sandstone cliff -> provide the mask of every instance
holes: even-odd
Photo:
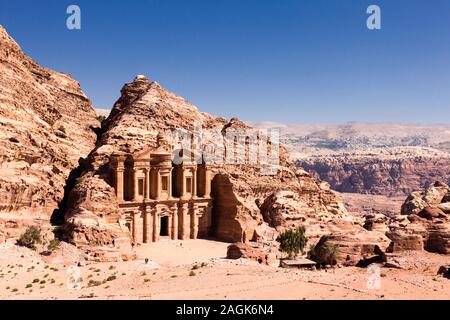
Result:
[[[64,190],[70,174],[79,164],[79,159],[87,156],[94,147],[96,140],[95,128],[99,128],[99,123],[90,102],[80,88],[79,84],[68,75],[56,72],[42,67],[24,54],[18,44],[9,36],[4,28],[0,25],[0,221],[0,229],[4,227],[8,237],[17,235],[23,223],[32,223],[39,220],[40,224],[49,223],[51,215],[60,204],[64,196]]]
[[[127,237],[127,232],[114,201],[114,194],[111,189],[107,167],[110,155],[116,152],[135,152],[149,146],[156,147],[156,138],[159,133],[164,133],[169,137],[172,130],[179,129],[194,130],[194,122],[201,122],[203,131],[216,128],[220,132],[228,128],[249,128],[237,119],[228,120],[203,113],[184,99],[168,91],[155,82],[149,82],[145,76],[138,76],[134,81],[125,85],[121,92],[121,96],[114,106],[110,114],[103,124],[103,132],[95,149],[89,156],[89,167],[84,173],[70,195],[68,209],[66,213],[67,228],[70,241],[77,243],[113,244],[113,237]],[[320,184],[304,171],[296,169],[285,148],[280,147],[280,167],[275,176],[261,176],[260,169],[252,165],[221,165],[216,176],[213,190],[215,205],[220,212],[216,233],[217,238],[227,241],[244,241],[267,237],[271,232],[269,227],[288,227],[302,222],[301,216],[327,221],[336,218],[344,218],[349,217],[340,198],[325,184]],[[272,208],[269,199],[280,191],[287,191],[296,203],[295,211],[285,218],[282,212]],[[94,234],[110,229],[114,236],[97,238]],[[94,195],[103,194],[103,200]],[[87,227],[94,231],[87,232]]]
[[[450,182],[450,153],[428,148],[410,147],[404,148],[380,149],[370,151],[334,154],[325,156],[312,156],[306,159],[297,160],[297,165],[312,173],[314,177],[330,183],[332,189],[340,192],[357,193],[364,193],[393,196],[408,194],[416,190],[427,187],[436,180]]]

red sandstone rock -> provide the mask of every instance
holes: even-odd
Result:
[[[395,253],[405,251],[422,251],[424,248],[423,237],[419,234],[409,234],[401,230],[389,232],[385,235],[392,241],[386,251],[390,253]]]
[[[66,74],[58,73],[40,66],[24,54],[19,46],[0,25],[0,200],[0,218],[4,214],[15,219],[29,218],[48,222],[54,210],[57,209],[63,198],[65,185],[71,171],[79,166],[79,159],[87,156],[95,145],[96,135],[93,129],[99,128],[100,124],[96,119],[96,115],[89,100],[81,90],[79,84]]]
[[[445,213],[443,211],[436,207],[426,207],[418,214],[420,218],[421,217],[430,220],[434,218],[438,218],[445,217]]]
[[[106,208],[107,216],[114,217],[117,210],[116,202],[111,197],[111,175],[107,169],[112,153],[135,153],[147,148],[157,148],[156,138],[159,133],[170,136],[170,132],[176,129],[192,130],[195,122],[201,121],[203,131],[216,128],[219,132],[228,129],[241,128],[248,129],[247,125],[235,118],[230,121],[199,112],[197,108],[182,98],[168,91],[155,82],[151,82],[141,75],[132,82],[125,85],[121,91],[121,96],[114,106],[110,115],[104,123],[104,131],[97,146],[89,156],[89,169],[80,177],[81,183],[71,192],[70,199],[73,204],[66,216],[76,218],[80,222],[83,217],[98,216],[101,223],[113,226],[119,224],[123,224],[123,216],[119,214],[118,221],[106,220],[106,216],[99,217],[101,210],[95,208]],[[258,233],[265,217],[273,216],[272,226],[290,227],[293,221],[301,222],[305,214],[316,219],[325,219],[329,221],[337,217],[349,217],[340,198],[324,184],[320,184],[307,174],[296,169],[285,148],[280,146],[280,166],[275,175],[262,175],[258,166],[248,164],[240,165],[225,164],[217,166],[212,186],[214,224],[212,232],[217,239],[228,241],[243,242],[262,238],[271,232]],[[292,194],[292,207],[285,215],[275,208],[269,208],[273,194],[286,192]],[[105,198],[94,201],[96,206],[86,204],[87,188],[96,184],[95,194],[104,194]],[[168,139],[165,146],[169,150],[173,143]],[[265,203],[263,215],[259,207]],[[202,143],[207,144],[209,140],[207,135]],[[107,183],[99,183],[98,179],[103,180]]]
[[[242,258],[245,259],[254,260],[262,264],[269,264],[268,258],[268,254],[264,251],[257,247],[244,243],[236,243],[228,246],[227,253],[227,259],[238,259]]]

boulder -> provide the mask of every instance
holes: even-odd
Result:
[[[423,191],[417,191],[410,194],[402,206],[401,210],[401,214],[406,215],[415,214],[419,214],[423,210],[428,207],[435,207],[445,201],[446,203],[445,198],[450,191],[450,188],[446,184],[439,182],[435,182],[433,185],[427,188]]]
[[[436,207],[427,207],[418,213],[419,217],[426,218],[424,219],[430,220],[434,218],[441,218],[445,217],[445,213],[440,209]]]
[[[423,237],[418,234],[410,234],[400,229],[399,230],[393,231],[386,233],[387,237],[391,240],[390,244],[386,251],[386,252],[393,253],[405,251],[422,251],[424,248]]]
[[[227,251],[227,259],[238,259],[242,258],[256,261],[261,264],[269,265],[269,259],[268,254],[259,247],[244,243],[235,243],[228,246]]]
[[[371,231],[377,231],[383,233],[384,233],[390,230],[387,224],[388,223],[388,219],[385,215],[377,213],[372,213],[374,214],[368,214],[366,217],[364,226],[363,226],[366,230]]]
[[[345,231],[338,231],[326,236],[329,243],[337,246],[338,252],[338,257],[337,262],[346,265],[357,265],[362,260],[373,258],[375,256],[380,256],[381,253],[384,252],[389,245],[390,241],[383,233],[365,230],[364,228],[358,226],[354,226],[353,230]]]

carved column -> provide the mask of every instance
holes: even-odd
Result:
[[[116,169],[116,195],[119,202],[122,202],[124,199],[124,193],[123,195],[124,189],[124,167],[122,162],[120,165],[119,163]]]
[[[145,210],[144,223],[144,243],[148,243],[152,242],[153,238],[153,217],[151,216],[151,212],[150,208],[147,207]]]
[[[180,218],[178,222],[179,224],[179,238],[182,240],[186,240],[190,238],[190,230],[189,209],[189,205],[186,203],[180,207]]]
[[[205,192],[204,197],[210,197],[211,195],[211,172],[206,167],[205,170]]]
[[[153,242],[155,242],[159,241],[160,228],[159,219],[159,212],[158,208],[156,208],[153,213]]]
[[[137,222],[137,213],[135,212],[133,212],[133,218],[132,235],[132,241],[136,243],[137,241],[137,227],[138,229]]]
[[[178,207],[176,203],[172,208],[172,230],[171,237],[172,235],[172,240],[177,240],[178,238]]]
[[[160,169],[158,167],[157,172],[157,176],[156,191],[157,191],[156,195],[156,199],[159,200],[161,199],[162,193],[162,178],[160,173]]]
[[[174,183],[173,179],[172,178],[172,172],[173,168],[172,167],[169,171],[168,180],[168,188],[167,193],[168,191],[168,197],[169,199],[172,198],[172,183]]]
[[[197,197],[197,169],[193,169],[192,171],[193,177],[192,181],[193,180],[192,184],[193,182],[192,191],[192,197],[195,198]]]
[[[147,200],[150,199],[150,169],[148,168],[149,169],[145,169],[145,175],[146,173],[145,180],[145,197],[143,197]]]
[[[190,234],[191,239],[197,239],[198,235],[198,220],[197,211],[198,209],[196,205],[194,205],[192,209],[191,216],[191,236]]]

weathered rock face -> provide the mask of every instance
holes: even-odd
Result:
[[[336,232],[333,232],[327,236],[327,241],[332,244],[336,245],[339,253],[337,261],[338,263],[342,263],[346,265],[357,265],[362,260],[369,259],[375,256],[378,256],[388,248],[390,241],[383,233],[375,231],[369,231],[359,226],[353,226],[347,230],[344,229]]]
[[[450,182],[450,155],[446,152],[422,148],[386,152],[388,154],[375,150],[373,152],[341,154],[326,156],[311,157],[307,159],[298,160],[297,165],[312,173],[314,177],[329,182],[333,190],[349,193],[365,193],[390,196],[405,195],[428,186],[436,180]]]
[[[414,214],[418,214],[424,209],[428,207],[436,207],[446,202],[444,198],[450,192],[450,188],[444,183],[436,182],[431,186],[423,191],[417,191],[410,194],[402,206],[401,213],[405,215]],[[430,214],[434,215],[433,213]]]
[[[47,221],[63,199],[66,182],[72,170],[79,166],[79,159],[87,156],[95,146],[96,136],[94,129],[100,126],[90,102],[81,90],[79,84],[68,75],[55,72],[40,66],[24,54],[17,43],[8,35],[4,28],[0,26],[0,198],[0,217],[7,217],[12,221],[25,220],[42,219]]]
[[[413,192],[406,200],[402,208],[402,214],[408,218],[401,224],[389,224],[391,231],[386,234],[392,241],[390,248],[391,252],[406,250],[420,250],[424,249],[431,252],[435,252],[443,254],[450,254],[450,216],[438,207],[439,206],[445,209],[448,203],[440,203],[447,200],[446,197],[449,191],[449,187],[445,183],[436,182],[432,186],[421,192]]]
[[[228,120],[199,112],[197,108],[182,98],[164,89],[157,82],[149,82],[145,76],[138,76],[133,82],[125,85],[109,116],[103,124],[103,132],[96,147],[89,157],[89,169],[85,171],[77,185],[70,195],[72,205],[66,213],[66,221],[70,226],[76,219],[80,224],[86,216],[86,221],[95,220],[97,224],[105,227],[124,224],[119,216],[116,222],[117,205],[112,200],[110,175],[107,169],[111,154],[120,152],[133,153],[148,147],[157,147],[157,134],[163,134],[170,138],[172,130],[181,129],[192,131],[196,123],[200,123],[202,130],[215,129],[220,133],[228,129],[248,129],[249,127],[237,119]],[[332,218],[337,216],[343,217],[348,215],[339,197],[325,184],[319,184],[313,178],[303,171],[296,169],[284,147],[280,147],[280,165],[275,175],[262,175],[258,166],[247,164],[223,164],[218,166],[212,183],[213,211],[215,218],[215,226],[214,235],[219,239],[232,242],[255,240],[271,233],[262,227],[266,220],[273,226],[290,226],[292,221],[301,221],[301,215]],[[280,197],[292,195],[295,207],[290,208],[290,213],[284,213],[277,209],[275,204],[276,200],[271,200],[279,191]],[[205,148],[211,138],[205,135],[200,147]],[[91,185],[96,185],[98,190],[89,194],[86,189]],[[93,199],[96,193],[107,195],[104,199]],[[167,138],[167,148],[171,148],[174,142]],[[225,136],[220,136],[226,145]],[[99,178],[105,182],[99,183]]]

